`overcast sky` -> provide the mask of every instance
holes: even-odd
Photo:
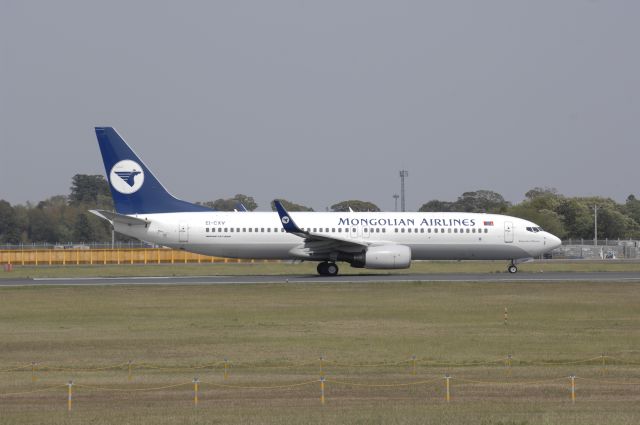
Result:
[[[512,202],[522,201],[525,192],[535,186],[553,186],[566,195],[604,195],[622,202],[631,192],[639,196],[640,120],[640,1],[624,1],[475,1],[169,1],[48,1],[0,0],[0,198],[19,204],[67,193],[74,173],[104,174],[93,126],[114,126],[173,195],[190,201],[209,200],[241,193],[254,196],[263,211],[271,199],[281,197],[322,210],[333,203],[354,198],[372,201],[385,210],[394,210],[393,196],[400,191],[399,169],[407,169],[407,209],[414,210],[430,199],[455,200],[463,191],[493,189]]]

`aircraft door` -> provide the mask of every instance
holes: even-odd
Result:
[[[512,243],[514,239],[514,234],[513,223],[508,221],[504,223],[504,237],[505,243]]]
[[[178,232],[179,230],[179,242],[188,242],[188,225],[185,223],[181,223],[180,222]]]

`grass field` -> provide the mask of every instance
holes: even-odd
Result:
[[[12,272],[0,272],[0,278],[87,277],[154,276],[192,276],[215,275],[271,275],[294,274],[316,274],[316,263],[291,263],[283,262],[259,263],[226,264],[222,263],[205,264],[119,265],[76,265],[54,266],[23,266],[15,265]],[[341,264],[340,275],[354,274],[407,274],[430,273],[506,273],[507,261],[414,261],[408,270],[373,270],[352,268],[345,264]],[[640,272],[640,261],[634,260],[554,260],[550,261],[534,261],[518,265],[520,271],[537,273],[552,272],[575,272],[579,271],[592,272],[606,271],[629,272]]]
[[[109,287],[24,287],[0,288],[0,407],[0,424],[156,424],[261,423],[284,424],[315,423],[384,424],[636,424],[640,422],[640,363],[640,297],[636,283],[414,283]],[[326,405],[320,405],[320,356],[325,357]],[[75,381],[73,412],[67,413],[65,382]],[[577,402],[571,404],[568,375],[577,374]],[[445,403],[444,373],[451,374],[452,402]],[[198,409],[193,408],[193,376],[201,380]],[[32,382],[31,367],[16,371],[5,370],[37,361],[36,382]],[[223,379],[223,358],[229,358],[228,379]],[[503,364],[508,353],[514,355],[511,369]],[[606,371],[601,367],[600,353],[606,353]],[[132,376],[129,381],[127,361],[133,360]],[[504,324],[504,307],[508,307],[508,323]],[[416,355],[415,376],[411,356]],[[143,391],[173,385],[178,387]]]

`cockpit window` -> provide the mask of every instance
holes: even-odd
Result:
[[[535,233],[543,231],[544,230],[540,227],[526,227],[526,229],[527,231]]]

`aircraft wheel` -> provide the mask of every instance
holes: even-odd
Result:
[[[327,263],[327,264],[325,268],[327,275],[331,276],[335,276],[337,275],[339,270],[338,266],[334,263]]]
[[[323,275],[328,275],[328,269],[329,263],[327,262],[320,262],[317,267],[317,270],[318,274]]]
[[[512,264],[508,268],[508,272],[512,274],[516,273],[518,270],[516,266]]]

